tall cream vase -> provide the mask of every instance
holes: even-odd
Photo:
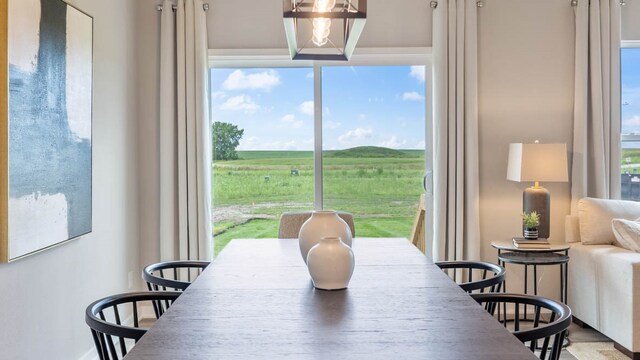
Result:
[[[336,211],[314,211],[311,216],[302,226],[299,233],[299,244],[302,257],[306,264],[308,251],[314,246],[319,243],[321,238],[326,237],[340,237],[345,244],[351,247],[352,243],[352,236],[351,231],[347,223],[339,217]]]

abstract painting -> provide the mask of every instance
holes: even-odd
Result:
[[[59,244],[92,231],[92,81],[93,18],[61,0],[0,0],[0,51],[3,55],[0,64],[7,77],[0,85],[0,186],[5,191],[0,191],[0,261],[11,261]]]

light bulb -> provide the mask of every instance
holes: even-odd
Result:
[[[313,20],[313,31],[314,35],[316,35],[320,37],[326,37],[330,34],[331,21],[330,19],[322,18],[318,18]]]
[[[324,37],[325,38],[319,38],[314,35],[312,39],[313,42],[316,46],[321,47],[325,45],[328,41],[328,38]]]
[[[336,0],[315,0],[313,8],[314,13],[315,12],[328,12],[332,10],[335,6],[336,4]]]
[[[312,40],[314,44],[320,47],[327,43],[329,34],[330,34],[331,20],[326,18],[317,18],[313,20],[313,36]]]

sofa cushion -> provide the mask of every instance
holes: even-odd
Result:
[[[611,200],[591,198],[583,198],[578,202],[578,207],[580,234],[581,242],[586,245],[598,245],[613,244],[616,240],[612,229],[611,222],[614,218],[632,220],[640,217],[640,202],[617,200]]]
[[[623,219],[612,219],[612,229],[616,239],[619,244],[624,248],[636,252],[640,252],[640,222],[638,222],[640,219],[637,219],[634,221]]]
[[[570,243],[577,243],[581,241],[580,236],[579,217],[576,215],[567,215],[565,218],[565,242]]]

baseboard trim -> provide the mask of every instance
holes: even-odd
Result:
[[[573,323],[582,328],[589,329],[593,329],[592,327],[574,316],[572,318],[572,323]]]
[[[616,342],[614,342],[614,348],[622,353],[626,356],[633,360],[640,360],[640,352],[633,352]]]

